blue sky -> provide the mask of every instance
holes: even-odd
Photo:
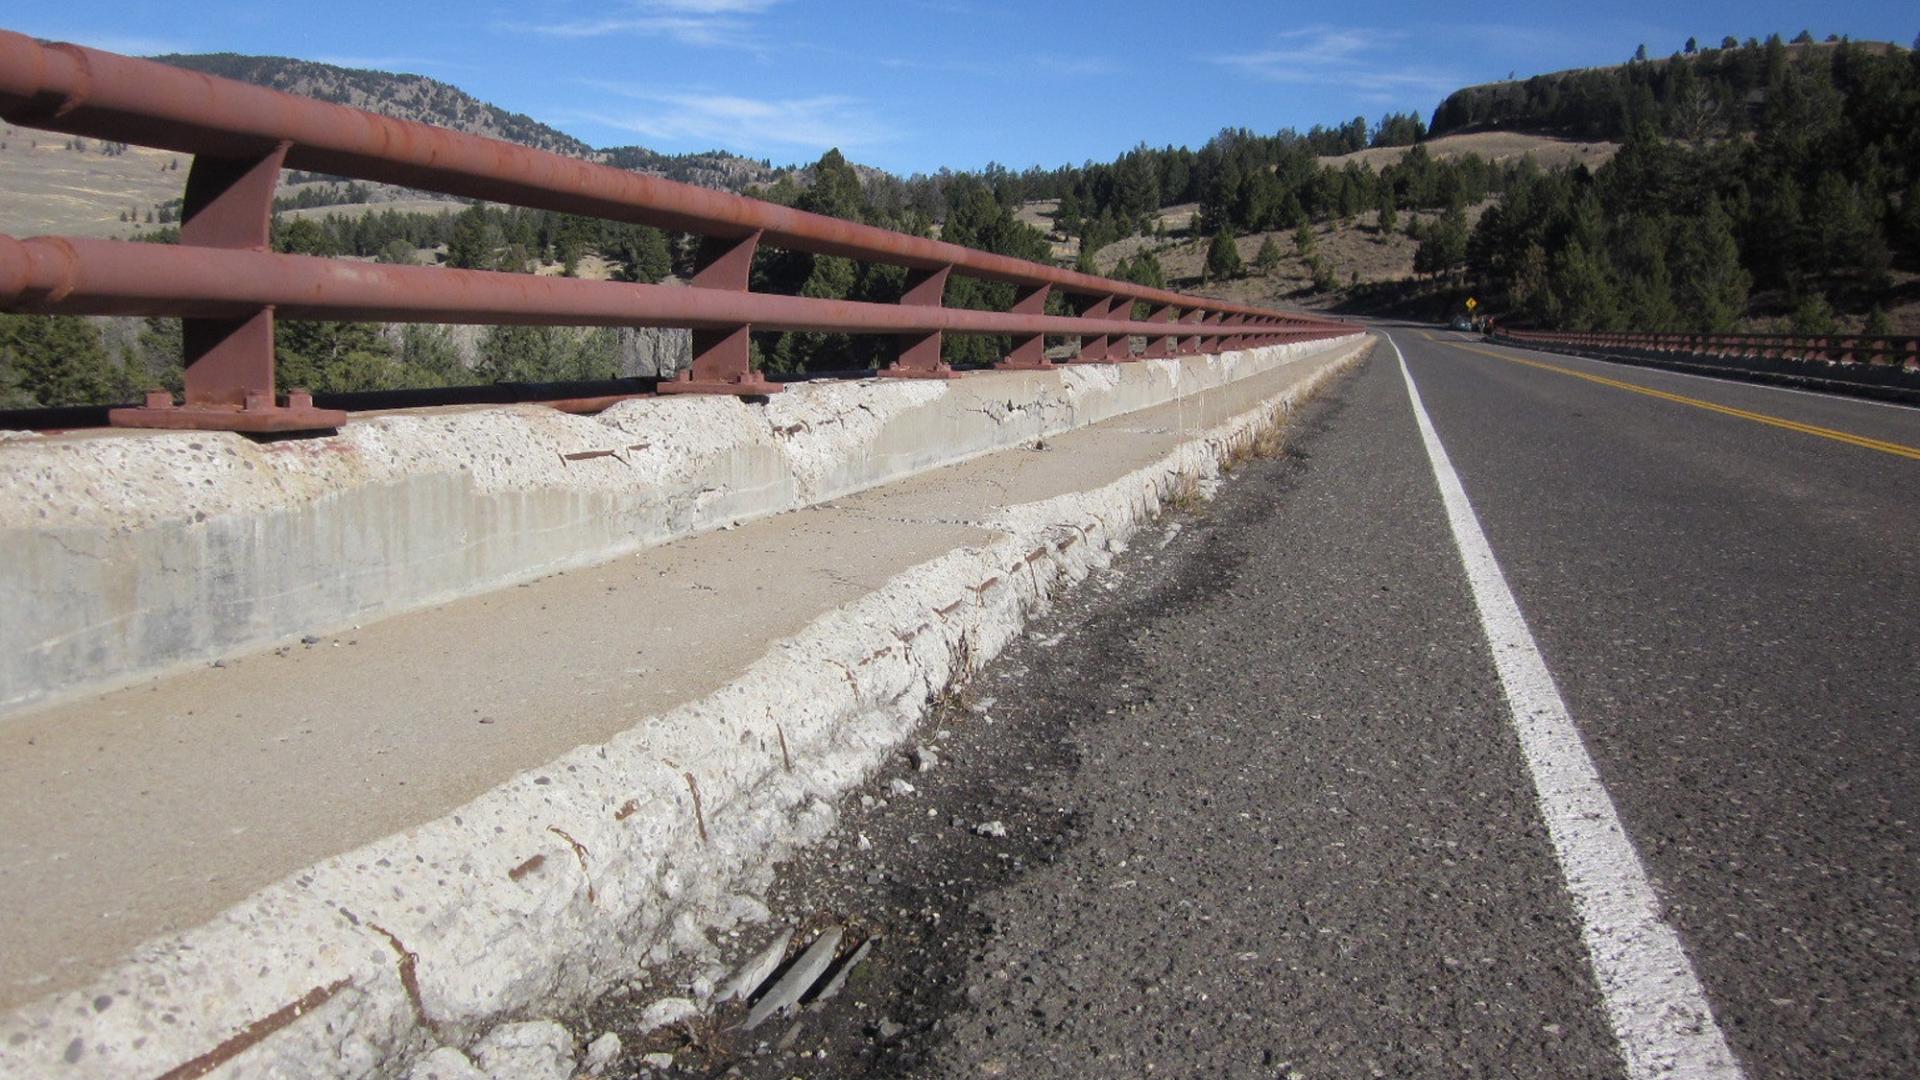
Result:
[[[1198,145],[1223,126],[1245,126],[1264,132],[1411,109],[1427,116],[1450,88],[1504,77],[1621,61],[1643,42],[1655,56],[1675,52],[1690,34],[1705,42],[1801,30],[1910,43],[1920,28],[1920,11],[1907,2],[1789,3],[1766,2],[1537,4],[1495,0],[1450,6],[1401,2],[1285,3],[1120,0],[1052,4],[989,0],[470,0],[462,3],[352,0],[291,4],[239,0],[16,0],[0,18],[5,29],[139,54],[165,51],[266,53],[429,75],[602,146],[635,143],[670,152],[720,148],[781,163],[810,161],[834,145],[854,159],[903,173],[999,162],[1017,168],[1111,158],[1137,142]]]

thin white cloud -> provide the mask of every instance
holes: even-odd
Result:
[[[724,149],[750,156],[767,157],[771,148],[820,152],[836,147],[846,150],[869,147],[894,140],[896,133],[872,115],[863,100],[839,95],[820,95],[781,99],[762,99],[730,94],[653,90],[625,85],[595,82],[588,85],[644,103],[646,109],[576,113],[578,119],[629,132],[644,139],[671,146]]]
[[[591,38],[620,35],[665,38],[684,45],[718,48],[757,48],[760,43],[754,34],[752,17],[762,14],[784,0],[632,0],[610,13],[597,12],[592,16],[534,25],[516,25],[508,28],[562,38]]]
[[[1331,85],[1347,88],[1373,99],[1416,93],[1443,94],[1461,85],[1458,76],[1445,71],[1405,64],[1394,53],[1404,34],[1327,26],[1313,26],[1272,35],[1268,47],[1208,57],[1211,62],[1263,81],[1299,85]]]

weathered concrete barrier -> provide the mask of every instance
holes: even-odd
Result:
[[[1303,354],[1351,345],[1342,339],[1180,359],[1020,373],[984,373],[946,382],[877,380],[799,384],[759,406],[725,398],[638,399],[588,418],[531,406],[379,415],[356,420],[332,437],[269,443],[225,433],[122,433],[0,440],[0,551],[0,712],[608,559],[656,543],[821,501],[997,449],[1017,445],[1267,371]]]

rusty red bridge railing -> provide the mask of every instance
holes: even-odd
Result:
[[[0,116],[17,125],[192,154],[178,246],[66,237],[0,238],[0,310],[25,313],[172,316],[184,319],[185,402],[154,391],[144,407],[112,410],[114,425],[261,431],[323,430],[344,423],[344,412],[315,408],[308,394],[275,395],[273,340],[275,319],[677,327],[693,331],[693,365],[658,391],[763,396],[780,388],[749,367],[749,332],[754,329],[898,335],[902,347],[882,376],[952,378],[940,355],[943,334],[1003,334],[1016,342],[998,368],[1048,369],[1047,335],[1080,337],[1075,363],[1112,363],[1336,336],[1355,331],[1346,324],[1156,289],[900,233],[106,52],[0,31]],[[554,279],[499,272],[377,265],[270,252],[268,238],[275,184],[287,167],[477,199],[658,227],[701,237],[697,271],[688,287]],[[748,291],[753,254],[762,245],[907,267],[909,284],[899,304],[825,300]],[[952,274],[1014,284],[1019,298],[1008,312],[943,308],[943,288]],[[1048,316],[1044,307],[1054,291],[1081,299],[1079,316]],[[1132,319],[1134,303],[1148,304],[1147,320]]]
[[[1840,334],[1818,335],[1767,333],[1724,334],[1622,331],[1541,331],[1497,327],[1488,332],[1492,340],[1508,344],[1704,374],[1920,404],[1920,335],[1879,336]]]

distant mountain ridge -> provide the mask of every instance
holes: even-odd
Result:
[[[587,157],[594,152],[586,143],[522,114],[512,113],[476,98],[454,86],[424,76],[357,69],[283,57],[216,53],[212,54],[173,54],[151,57],[157,62],[398,118],[425,123],[577,157]]]
[[[216,53],[163,55],[150,58],[174,66],[406,120],[420,122],[707,187],[740,192],[773,181],[796,170],[718,150],[684,154],[666,154],[635,145],[597,150],[583,141],[522,114],[510,112],[444,82],[424,76],[360,69],[283,57]]]

